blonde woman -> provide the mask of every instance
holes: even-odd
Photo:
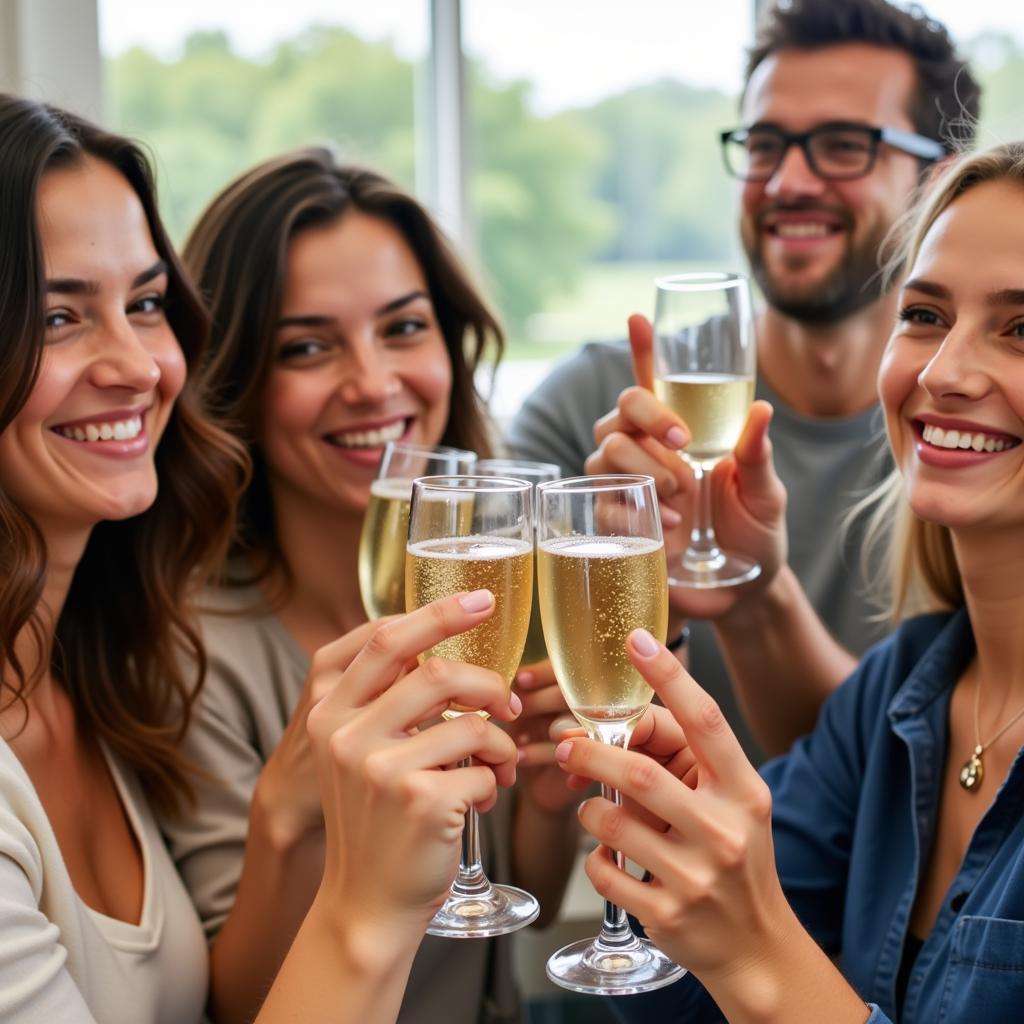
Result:
[[[599,850],[587,865],[596,889],[640,918],[653,940],[693,974],[661,992],[622,1002],[629,1020],[849,1022],[1017,1021],[1024,1001],[1024,645],[1024,251],[1024,145],[1014,143],[962,161],[941,180],[915,219],[897,320],[882,363],[878,384],[896,469],[882,514],[895,516],[893,617],[900,619],[910,593],[920,587],[935,611],[902,621],[891,637],[873,649],[825,705],[814,731],[758,774],[749,766],[717,708],[667,652],[642,632],[631,638],[631,657],[665,701],[637,729],[634,751],[627,753],[574,737],[557,752],[567,771],[618,786],[635,804],[624,811],[594,798],[581,811],[585,828],[650,871],[649,885],[618,872]]]

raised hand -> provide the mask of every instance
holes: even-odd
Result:
[[[722,459],[711,473],[712,517],[718,538],[724,547],[747,555],[762,564],[761,574],[750,583],[735,587],[702,590],[676,587],[670,589],[671,609],[680,616],[715,619],[772,582],[786,558],[785,489],[775,473],[767,434],[772,412],[770,405],[759,400],[753,404],[734,452]],[[629,319],[630,341],[637,385],[622,392],[616,409],[595,424],[595,439],[599,447],[586,462],[587,473],[644,473],[656,479],[668,557],[684,551],[690,532],[696,488],[691,470],[676,454],[690,439],[686,424],[653,395],[652,328],[646,317],[635,315]]]
[[[326,870],[317,900],[347,918],[361,921],[374,930],[373,941],[387,942],[390,927],[421,935],[436,908],[443,902],[456,871],[464,816],[470,805],[486,811],[496,800],[496,786],[515,782],[516,745],[504,731],[480,716],[469,714],[419,730],[454,702],[484,710],[500,721],[511,722],[521,707],[498,674],[475,666],[433,658],[406,672],[417,655],[447,638],[473,628],[493,613],[494,600],[487,590],[445,598],[376,628],[358,655],[342,670],[331,648],[324,648],[314,660],[313,675],[333,683],[329,693],[309,712],[308,727],[317,762],[327,837]],[[469,767],[450,767],[471,756],[477,762]]]

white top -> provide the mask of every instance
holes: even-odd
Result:
[[[140,923],[136,925],[108,917],[88,907],[74,890],[49,819],[30,779],[8,744],[0,739],[0,1020],[8,1024],[192,1024],[203,1019],[208,983],[208,952],[198,917],[161,838],[137,780],[106,750],[107,762],[144,860],[144,897]]]

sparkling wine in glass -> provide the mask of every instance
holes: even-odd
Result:
[[[413,484],[405,570],[406,605],[409,611],[454,593],[485,588],[493,593],[496,608],[489,619],[462,634],[441,641],[421,657],[437,656],[481,666],[497,672],[509,686],[520,662],[530,617],[534,567],[533,486],[529,481],[501,477],[437,476],[418,479]],[[459,871],[446,901],[426,929],[431,934],[455,938],[476,938],[507,934],[534,921],[540,909],[535,897],[513,886],[492,884],[486,877],[481,860],[478,812],[470,807],[463,832]],[[453,706],[443,713],[446,718],[480,711],[471,707]]]
[[[560,467],[554,464],[527,460],[496,459],[479,459],[473,467],[473,473],[486,476],[502,476],[528,480],[536,487],[539,483],[558,479],[561,475]],[[548,658],[540,619],[539,600],[537,590],[537,576],[535,567],[532,606],[527,636],[521,660],[521,667],[535,664]],[[534,522],[536,526],[536,510],[534,510]]]
[[[572,712],[591,738],[626,749],[634,726],[651,701],[652,690],[629,660],[626,645],[630,632],[641,627],[663,641],[667,627],[668,601],[665,554],[654,482],[651,477],[622,475],[572,478],[538,486],[538,574],[543,631],[558,684]],[[679,979],[685,972],[648,940],[634,935],[623,909],[606,900],[600,935],[565,946],[549,959],[546,972],[553,982],[569,990],[598,995],[624,995],[654,990]],[[620,793],[602,785],[602,796],[621,805]],[[623,869],[622,853],[612,852],[618,867]]]
[[[374,619],[405,612],[404,576],[405,572],[405,551],[413,480],[421,476],[469,472],[476,459],[475,453],[442,446],[426,447],[390,441],[385,447],[376,478],[371,486],[369,502],[363,519],[358,558],[358,576],[361,598],[368,617]]]
[[[754,579],[760,572],[760,565],[749,557],[719,548],[711,520],[709,474],[719,460],[733,449],[740,435],[754,395],[756,352],[753,309],[748,279],[740,273],[700,273],[658,278],[654,330],[655,394],[687,423],[692,441],[679,455],[690,465],[698,484],[696,512],[689,545],[681,559],[669,564],[669,581],[672,585],[705,588],[732,586]]]

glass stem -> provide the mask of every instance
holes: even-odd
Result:
[[[479,897],[490,891],[491,886],[485,874],[482,864],[479,829],[479,816],[475,807],[471,807],[465,816],[465,824],[461,839],[460,862],[458,873],[452,885],[451,895],[457,897]],[[468,767],[471,763],[470,758],[459,762],[459,767]]]
[[[712,526],[710,485],[706,470],[701,464],[694,462],[691,466],[697,485],[697,494],[694,523],[691,531],[690,542],[684,557],[685,568],[701,571],[713,570],[723,562],[724,557],[717,545],[717,540]]]
[[[604,903],[602,926],[599,935],[594,941],[594,947],[599,953],[639,947],[640,943],[630,926],[626,913],[622,908],[606,899]],[[598,738],[605,742],[626,749],[629,741],[629,732],[625,731],[617,734],[611,733],[598,734]],[[602,783],[601,788],[602,796],[617,806],[622,806],[622,796],[618,790]],[[608,850],[619,871],[625,869],[625,856],[619,851]]]

